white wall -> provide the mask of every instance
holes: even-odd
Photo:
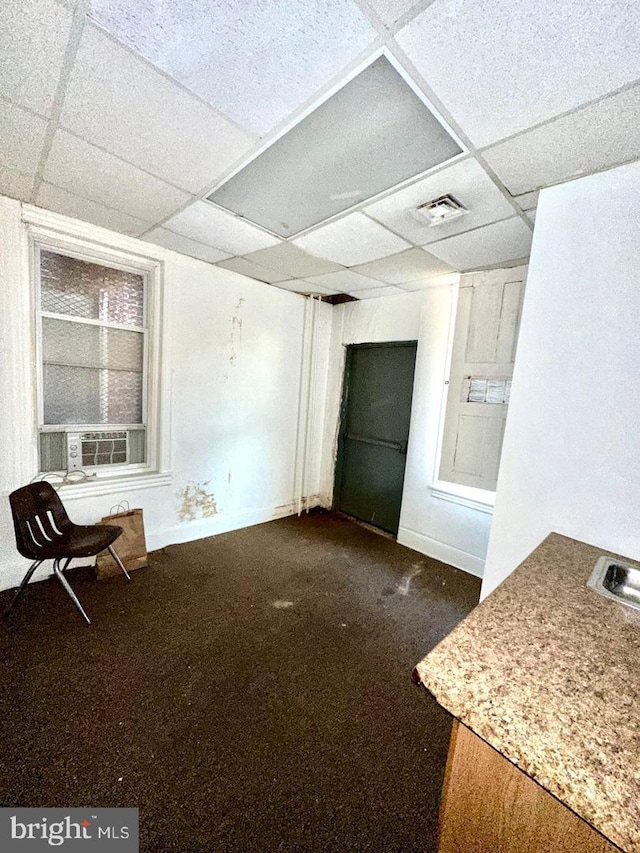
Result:
[[[59,492],[73,520],[86,524],[102,518],[121,498],[144,508],[149,550],[262,521],[295,512],[303,468],[305,472],[305,490],[314,505],[320,488],[320,450],[332,307],[316,303],[314,377],[311,395],[306,394],[305,380],[309,376],[312,306],[307,299],[187,257],[95,227],[51,215],[60,229],[80,230],[87,239],[158,258],[164,262],[164,319],[162,337],[162,367],[166,382],[164,409],[169,449],[166,484],[132,490],[123,485],[110,495],[80,486],[65,487]],[[3,309],[0,313],[0,436],[0,589],[17,583],[29,564],[15,552],[7,494],[36,475],[36,448],[32,297],[20,203],[0,197],[0,288],[3,294]],[[310,395],[311,406],[307,458],[303,461],[305,409]],[[207,495],[204,501],[190,499],[199,488]]]
[[[415,379],[405,481],[398,539],[399,543],[478,575],[482,574],[491,520],[490,514],[436,497],[430,488],[435,478],[438,437],[442,414],[442,396],[451,341],[452,317],[459,278],[454,275],[447,283],[418,292],[345,304],[334,308],[322,466],[323,499],[328,505],[332,495],[346,344],[408,340],[418,340]]]
[[[640,553],[640,164],[636,163],[542,191],[539,202],[497,492],[494,516],[482,593],[485,597],[552,530],[637,559]]]

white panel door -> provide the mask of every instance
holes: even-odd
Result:
[[[525,266],[513,269],[478,273],[465,277],[459,293],[439,476],[439,480],[495,491],[507,411],[524,289]]]

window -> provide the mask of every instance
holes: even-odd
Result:
[[[149,269],[144,267],[108,265],[41,244],[34,247],[37,285],[39,392],[39,471],[44,472],[82,470],[124,473],[123,469],[148,469],[153,462],[153,453],[149,451],[151,440],[149,370],[149,294],[151,277]]]
[[[524,290],[525,267],[474,274],[467,277],[467,284],[460,287],[455,327],[437,489],[456,491],[459,495],[490,501],[488,493],[495,492],[507,413]],[[482,498],[480,492],[473,494],[474,490],[483,490],[488,497]]]

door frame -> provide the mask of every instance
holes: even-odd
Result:
[[[344,455],[345,439],[347,431],[346,426],[346,417],[349,400],[349,391],[353,354],[356,349],[366,349],[400,347],[415,347],[417,355],[418,339],[391,341],[368,343],[362,343],[344,344],[345,355],[341,401],[339,413],[338,433],[332,497],[332,509],[338,511],[339,499],[343,483],[344,471]],[[403,483],[403,492],[402,497],[404,497],[404,480]],[[413,409],[413,394],[411,407]],[[414,373],[414,385],[415,383],[415,371]]]

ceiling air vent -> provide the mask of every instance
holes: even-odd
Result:
[[[427,221],[430,226],[434,226],[451,220],[467,213],[468,209],[466,208],[451,195],[445,195],[420,205],[414,212],[416,218]]]

